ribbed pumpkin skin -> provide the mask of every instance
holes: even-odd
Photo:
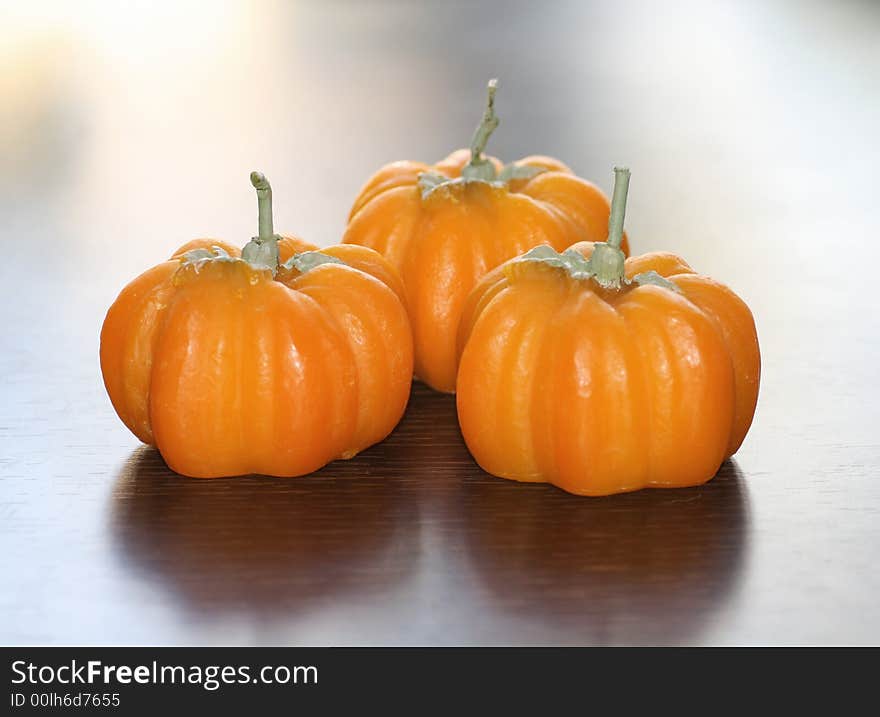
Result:
[[[377,279],[348,265],[324,264],[300,275],[279,276],[280,281],[242,261],[208,261],[196,266],[173,259],[149,270],[125,287],[108,312],[101,332],[101,365],[107,391],[120,418],[144,442],[156,446],[172,470],[191,477],[217,477],[256,473],[278,476],[307,474],[338,458],[348,458],[386,436],[399,421],[408,399],[412,372],[412,342],[405,308],[392,290]],[[201,240],[202,246],[188,245],[187,250],[219,245],[215,240]]]
[[[516,163],[547,170],[529,179],[517,179],[502,187],[480,182],[442,186],[424,198],[418,185],[419,174],[430,172],[456,178],[470,159],[470,150],[458,150],[436,165],[407,161],[388,164],[366,182],[354,203],[342,243],[367,246],[384,255],[402,277],[415,341],[415,375],[437,391],[454,392],[457,366],[456,337],[462,305],[478,280],[494,267],[544,242],[560,250],[580,240],[603,241],[606,235],[610,204],[603,192],[594,185],[575,176],[563,163],[546,157],[528,157]],[[500,161],[490,158],[500,170]],[[622,249],[628,251],[625,237]]]
[[[403,283],[396,270],[382,255],[366,247],[356,245],[338,244],[323,248],[294,237],[284,237],[278,242],[279,250],[279,259],[281,263],[285,262],[291,257],[296,254],[309,251],[319,251],[342,261],[350,266],[374,277],[390,288],[405,305],[405,292]]]
[[[747,306],[730,289],[692,271],[683,260],[670,254],[656,253],[626,260],[627,277],[653,269],[679,286],[681,293],[653,285],[633,286],[617,291],[604,291],[593,280],[574,280],[565,271],[538,264],[518,263],[487,276],[470,297],[460,330],[461,362],[458,376],[457,401],[462,434],[474,458],[489,473],[514,480],[552,483],[572,493],[599,496],[647,488],[696,486],[714,477],[721,463],[738,449],[750,425],[756,405],[760,373],[760,356],[753,318]],[[589,257],[593,246],[585,243],[575,247]]]

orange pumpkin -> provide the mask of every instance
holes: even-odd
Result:
[[[171,259],[145,272],[125,287],[108,312],[101,333],[101,366],[107,391],[120,418],[141,441],[156,446],[172,470],[193,477],[215,477],[257,473],[286,477],[309,473],[337,458],[348,458],[385,437],[399,421],[408,399],[412,372],[412,340],[405,308],[396,292],[402,290],[392,268],[378,255],[364,248],[345,264],[334,249],[319,252],[295,239],[281,239],[272,231],[271,190],[263,175],[251,176],[260,202],[260,233],[241,252],[226,243],[204,239],[185,244]]]
[[[760,355],[754,320],[746,304],[728,288],[693,271],[681,258],[663,252],[625,259],[619,248],[629,171],[617,170],[608,243],[581,243],[560,254],[548,246],[539,247],[491,272],[473,292],[463,313],[459,335],[461,357],[457,388],[457,404],[462,434],[474,458],[488,473],[519,481],[550,482],[570,492],[585,495],[604,495],[652,487],[680,487],[701,484],[714,476],[722,462],[736,452],[748,431],[756,406],[760,374]]]
[[[433,166],[413,161],[394,162],[380,169],[362,188],[352,208],[343,242],[367,246],[383,254],[397,269],[403,281],[415,341],[415,374],[437,391],[455,391],[456,361],[456,334],[462,306],[477,281],[492,268],[543,242],[561,250],[579,240],[602,241],[609,216],[609,200],[598,187],[574,175],[566,165],[550,157],[530,156],[505,167],[495,158],[482,156],[487,140],[499,122],[494,112],[495,80],[489,83],[487,110],[475,133],[470,150],[460,149]]]

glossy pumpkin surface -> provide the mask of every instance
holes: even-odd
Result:
[[[195,240],[127,285],[108,311],[101,333],[101,366],[107,391],[120,418],[141,441],[156,446],[172,470],[191,477],[214,477],[256,473],[278,476],[305,475],[338,458],[348,458],[385,437],[399,421],[409,396],[412,371],[412,340],[405,309],[394,290],[371,274],[311,250],[296,255],[309,259],[308,265],[281,267],[274,271],[242,259],[238,250],[213,240]],[[381,268],[384,260],[370,252],[360,258]]]
[[[550,482],[570,492],[585,495],[604,495],[652,487],[680,487],[701,484],[714,476],[722,462],[737,451],[751,424],[756,405],[760,375],[760,355],[754,320],[746,304],[727,287],[695,272],[680,257],[662,252],[626,259],[622,285],[609,288],[559,267],[548,249],[549,260],[514,259],[484,278],[469,298],[462,319],[458,340],[461,356],[457,387],[457,404],[462,433],[472,455],[489,474],[521,481]],[[596,246],[582,242],[571,249],[589,260]]]

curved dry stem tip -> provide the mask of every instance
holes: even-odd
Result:
[[[261,241],[266,241],[270,239],[274,236],[274,232],[272,210],[272,193],[270,183],[263,174],[254,170],[250,175],[250,180],[252,184],[257,191],[259,216],[258,219],[259,223],[258,236]]]
[[[498,78],[489,79],[487,86],[487,101],[485,110],[480,123],[475,131],[471,145],[471,164],[477,164],[482,160],[481,156],[486,146],[491,135],[501,122],[495,113],[494,104],[496,94],[498,86]]]
[[[264,175],[261,172],[253,171],[250,174],[250,180],[255,189],[259,190],[271,190],[270,184]]]

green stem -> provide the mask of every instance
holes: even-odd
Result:
[[[622,242],[624,221],[630,176],[630,170],[626,168],[614,167],[615,179],[608,226],[608,234],[607,243],[615,248],[619,248]]]
[[[490,161],[481,157],[491,135],[501,122],[495,113],[494,106],[495,95],[498,87],[498,80],[493,78],[487,84],[487,104],[482,118],[474,133],[470,146],[471,158],[469,162],[462,170],[462,177],[469,179],[476,179],[491,180],[495,178],[495,167]]]
[[[272,205],[272,192],[270,184],[266,178],[262,173],[254,171],[250,175],[250,180],[257,192],[259,217],[258,222],[258,238],[264,242],[271,239],[274,235]]]
[[[596,244],[589,262],[590,268],[594,275],[595,280],[602,286],[609,289],[619,289],[625,277],[625,256],[620,248],[622,240],[627,197],[630,177],[630,169],[614,167],[615,180],[608,226],[608,237],[605,243]]]
[[[267,268],[275,272],[279,263],[278,236],[274,234],[272,207],[272,192],[270,184],[264,175],[258,172],[252,172],[249,179],[257,192],[258,204],[258,236],[251,239],[242,250],[242,258],[257,268]]]
[[[481,121],[474,133],[471,144],[471,163],[479,162],[491,135],[501,122],[495,113],[494,106],[494,101],[498,85],[498,80],[494,78],[488,82],[487,89],[487,104]]]

